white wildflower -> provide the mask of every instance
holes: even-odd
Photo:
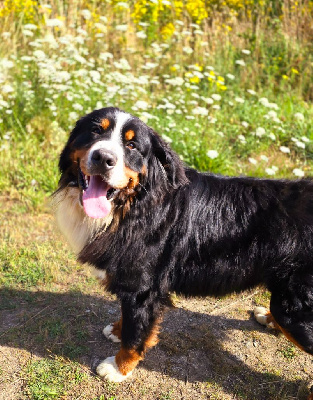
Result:
[[[241,59],[240,60],[236,60],[235,63],[236,64],[244,67],[245,65],[246,67],[245,61]]]
[[[79,117],[77,113],[75,112],[70,112],[69,115],[69,119],[72,120],[77,120]]]
[[[2,93],[4,93],[5,94],[14,92],[14,88],[11,85],[7,84],[5,85],[3,85],[1,89]]]
[[[59,28],[63,27],[64,24],[62,20],[55,18],[53,19],[47,19],[46,22],[46,26],[49,27],[55,27]]]
[[[24,29],[31,30],[37,30],[38,28],[36,25],[32,24],[28,23],[30,24],[25,24],[24,27]]]
[[[241,52],[246,55],[250,55],[251,53],[251,51],[247,49],[243,49]]]
[[[303,142],[308,142],[306,143],[310,142],[310,139],[306,138],[308,137],[302,136],[301,139]]]
[[[266,133],[265,129],[262,127],[258,127],[256,130],[255,134],[257,135],[255,136],[261,137]]]
[[[206,108],[202,107],[196,107],[196,108],[192,110],[192,113],[196,115],[207,116],[208,114],[208,110]]]
[[[295,168],[293,171],[294,175],[298,177],[304,177],[305,173],[304,175],[304,171],[298,168]]]
[[[117,25],[115,28],[117,31],[126,32],[128,28],[128,25],[126,24],[120,24],[122,25]]]
[[[296,141],[295,143],[297,147],[304,149],[305,149],[306,146],[304,145],[306,144],[300,141]]]
[[[268,103],[267,106],[269,108],[273,108],[271,109],[278,110],[279,108],[279,106],[275,103]]]
[[[217,94],[212,94],[211,97],[216,101],[220,101],[221,99],[221,95]]]
[[[263,155],[261,155],[260,158],[262,161],[267,162],[269,161],[269,158],[267,156]]]
[[[82,105],[78,103],[74,103],[72,106],[74,110],[78,111],[82,111],[84,109]]]
[[[276,137],[274,133],[270,132],[268,135],[269,138],[274,141],[276,140]]]
[[[184,79],[180,77],[175,77],[177,78],[166,79],[165,82],[173,86],[182,86],[184,83]]]
[[[268,175],[275,175],[276,171],[272,168],[266,168],[265,171]]]
[[[235,76],[229,73],[225,75],[227,76],[226,77],[231,80],[234,80],[235,78]]]
[[[216,110],[220,110],[221,109],[220,105],[216,105],[218,104],[212,106],[212,108]]]
[[[255,96],[257,94],[254,90],[250,89],[247,89],[247,92],[251,95]]]
[[[118,2],[116,5],[116,7],[124,8],[127,9],[129,8],[129,4],[125,2]]]
[[[246,101],[244,99],[239,97],[235,97],[235,101],[238,103],[242,104]]]
[[[91,12],[87,9],[83,9],[81,12],[82,17],[87,20],[90,20],[92,16]]]
[[[24,36],[33,37],[34,35],[34,34],[31,30],[23,29],[22,33],[23,33]]]
[[[113,54],[108,52],[103,52],[105,53],[100,53],[99,58],[100,59],[104,61],[106,61],[110,58],[111,59],[113,58]]]
[[[256,165],[257,164],[257,160],[251,157],[248,159],[251,164]]]
[[[100,73],[99,72],[95,70],[91,70],[90,72],[89,70],[89,73],[93,81],[93,82],[98,83],[101,77]]]
[[[138,31],[137,33],[136,31],[136,36],[141,39],[146,39],[147,37],[146,33],[143,31]]]
[[[240,134],[239,136],[238,134],[238,141],[239,139],[242,143],[246,143],[246,137],[245,139],[244,135]]]
[[[38,59],[40,60],[44,60],[46,58],[46,54],[41,50],[36,50],[33,52],[33,56]]]
[[[249,124],[248,122],[244,121],[242,121],[241,124],[244,128],[248,128]]]
[[[138,108],[139,109],[145,110],[149,108],[149,104],[146,101],[142,100],[138,100],[135,104],[134,106]]]
[[[270,111],[269,111],[267,115],[268,115],[269,118],[276,119],[277,117],[277,112],[273,110],[272,110]]]
[[[201,98],[206,104],[210,105],[214,103],[213,99],[209,97],[210,98],[201,97]]]
[[[269,102],[267,98],[263,97],[259,99],[259,101],[263,106],[268,107]]]
[[[191,54],[193,53],[193,49],[189,47],[185,46],[184,48],[183,46],[183,52],[190,55]]]
[[[284,146],[280,146],[280,151],[287,154],[288,153],[290,153],[290,149],[288,147]]]
[[[214,159],[218,157],[219,153],[215,150],[210,150],[207,152],[207,156],[212,159]]]
[[[304,115],[301,113],[299,112],[294,114],[294,118],[295,118],[299,121],[304,121]]]
[[[162,137],[166,142],[171,143],[174,141],[169,137],[164,134],[162,134]]]

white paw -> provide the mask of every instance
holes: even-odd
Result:
[[[269,324],[268,319],[268,315],[269,311],[264,307],[258,306],[259,307],[255,307],[254,312],[255,319],[261,324],[266,326],[270,328],[274,328],[274,325],[271,321]]]
[[[112,382],[121,382],[128,378],[132,373],[132,371],[125,375],[121,374],[119,370],[115,360],[115,356],[112,356],[107,358],[99,364],[96,370],[98,375],[101,377],[106,379]]]
[[[117,343],[121,342],[121,341],[117,336],[112,333],[113,327],[113,325],[111,324],[107,326],[102,331],[105,337],[114,342]]]

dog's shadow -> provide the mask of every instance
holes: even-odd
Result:
[[[145,375],[147,370],[160,375],[160,381],[168,377],[185,382],[206,382],[208,386],[220,387],[235,398],[260,399],[273,399],[296,398],[300,386],[306,383],[300,379],[292,379],[285,379],[280,372],[278,363],[291,362],[279,355],[267,365],[264,361],[266,357],[266,349],[252,338],[265,334],[265,330],[250,318],[243,320],[230,319],[181,309],[173,309],[166,313],[162,327],[159,344],[148,352],[137,373]],[[79,292],[54,293],[40,291],[36,292],[10,289],[0,289],[0,345],[15,348],[25,349],[31,353],[41,356],[49,354],[61,355],[85,365],[93,371],[100,360],[116,353],[118,346],[104,338],[101,333],[103,327],[119,318],[119,305],[108,296],[86,295]],[[261,368],[256,368],[256,357],[264,368],[264,372],[260,372]],[[307,360],[310,369],[313,361],[308,356],[300,355]],[[232,339],[232,331],[239,333]],[[254,357],[254,362],[249,362],[248,357]],[[259,351],[253,348],[260,345]],[[243,347],[243,340],[247,341]]]

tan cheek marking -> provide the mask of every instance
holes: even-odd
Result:
[[[107,129],[110,125],[110,123],[109,119],[105,118],[101,120],[101,125],[103,129]]]
[[[132,140],[135,136],[135,132],[132,130],[128,130],[125,134],[125,139],[128,141]]]
[[[116,355],[115,360],[119,370],[123,375],[127,375],[127,373],[131,372],[143,358],[136,350],[132,349],[126,349],[122,347]]]
[[[133,189],[135,187],[139,184],[139,173],[134,171],[133,170],[129,168],[124,166],[124,174],[123,179],[120,180],[118,185],[116,187],[120,189],[125,189],[125,188],[129,189]]]
[[[132,189],[135,187],[139,184],[139,173],[134,171],[127,167],[125,167],[125,176],[126,176],[128,180],[128,185],[126,186],[130,189]]]
[[[79,161],[81,170],[86,174],[86,169],[87,171],[86,164],[88,150],[84,149],[80,149],[82,150],[76,150],[71,154],[71,158],[74,163],[77,163],[79,159]]]

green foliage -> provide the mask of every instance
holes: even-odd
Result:
[[[46,198],[55,190],[59,176],[57,167],[58,157],[69,132],[78,118],[95,108],[114,105],[137,115],[167,139],[186,163],[200,170],[226,174],[242,174],[277,177],[295,177],[308,176],[312,172],[313,138],[312,80],[313,66],[312,41],[308,40],[311,30],[301,31],[297,15],[307,15],[301,27],[310,21],[311,2],[300,4],[285,2],[283,6],[274,7],[272,2],[235,0],[220,1],[154,2],[143,0],[82,3],[82,9],[71,10],[64,4],[52,2],[52,8],[31,1],[19,0],[7,0],[0,14],[2,34],[0,72],[2,83],[0,98],[0,161],[2,168],[0,179],[0,192],[23,201],[25,209],[42,210],[46,208]],[[25,15],[21,11],[23,7],[36,10]],[[18,25],[7,22],[15,19],[20,18]],[[28,23],[31,15],[33,24]]]
[[[79,364],[67,361],[60,357],[56,357],[52,359],[46,358],[36,361],[30,361],[23,372],[26,377],[26,383],[25,394],[29,396],[28,398],[35,400],[58,399],[64,398],[68,389],[85,379],[85,375],[80,368]]]

